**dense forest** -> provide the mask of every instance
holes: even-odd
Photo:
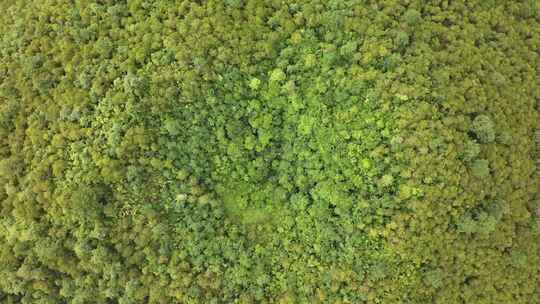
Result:
[[[0,302],[37,304],[130,303],[285,303],[473,304],[540,303],[540,0],[306,0],[188,0],[3,0],[0,9]]]

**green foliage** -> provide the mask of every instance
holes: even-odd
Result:
[[[440,288],[444,286],[443,277],[444,277],[443,273],[439,270],[430,270],[425,273],[424,278],[426,284],[434,288]]]
[[[474,176],[478,178],[484,178],[488,176],[490,174],[489,161],[485,159],[476,159],[472,164],[471,170],[473,175]]]
[[[470,162],[476,159],[479,155],[481,151],[481,145],[473,141],[469,141],[467,142],[466,142],[462,153],[462,157],[464,161]]]
[[[414,25],[420,22],[420,21],[422,17],[421,13],[418,10],[414,9],[408,9],[403,15],[403,17],[404,21],[410,25]]]
[[[468,234],[472,234],[476,233],[485,235],[494,232],[496,228],[497,223],[497,219],[492,215],[486,212],[482,212],[474,217],[471,215],[466,215],[463,219],[458,222],[458,231]]]
[[[0,217],[0,302],[16,303],[538,303],[540,232],[540,165],[540,91],[540,33],[538,1],[255,1],[251,0],[207,1],[13,1],[0,1]]]
[[[495,134],[494,125],[491,119],[486,115],[478,115],[473,121],[473,130],[476,135],[481,142],[485,143],[489,143],[495,141]]]

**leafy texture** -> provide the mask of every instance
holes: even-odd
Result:
[[[540,77],[540,7],[536,1],[271,1],[244,0],[212,1],[93,1],[0,1],[0,207],[0,300],[6,303],[540,303]]]

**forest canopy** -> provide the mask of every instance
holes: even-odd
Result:
[[[504,1],[488,0],[423,1],[371,0],[227,0],[223,1],[139,0],[13,0],[0,2],[0,303],[385,303],[478,303],[540,303],[540,42],[540,2],[535,0]]]

